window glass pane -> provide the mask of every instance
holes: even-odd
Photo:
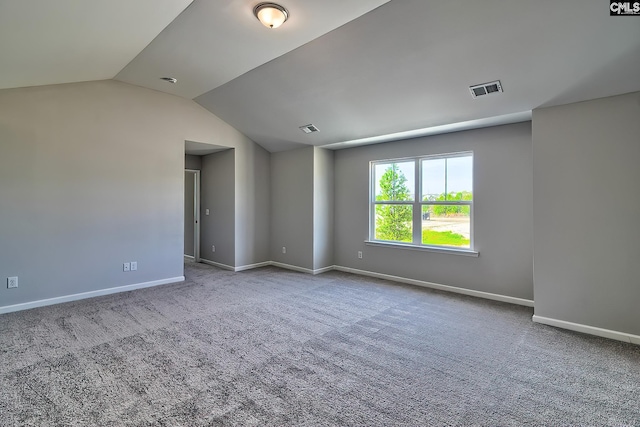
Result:
[[[444,196],[445,190],[445,159],[431,159],[422,161],[422,201],[433,201],[438,200],[439,197]]]
[[[375,240],[382,240],[412,243],[412,237],[413,223],[413,205],[387,204],[377,204],[375,207]]]
[[[447,171],[446,178],[447,196],[446,200],[472,200],[472,192],[473,188],[472,179],[472,156],[465,156],[461,157],[453,157],[447,159]]]
[[[422,205],[422,244],[438,246],[446,246],[466,248],[470,248],[470,206],[466,205]]]
[[[374,169],[375,197],[376,201],[410,201],[414,200],[415,188],[415,161],[408,161],[406,162],[384,163],[375,164]]]

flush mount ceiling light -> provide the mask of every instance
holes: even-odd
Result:
[[[269,28],[277,28],[283,24],[289,17],[289,12],[282,6],[275,3],[259,3],[253,10],[254,14],[262,24]]]

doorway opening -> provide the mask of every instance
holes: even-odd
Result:
[[[184,231],[184,255],[185,259],[200,263],[200,171],[196,170],[186,169],[184,173],[185,195],[184,220],[185,218]]]

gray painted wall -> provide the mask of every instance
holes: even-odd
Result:
[[[236,215],[235,230],[236,266],[247,266],[258,263],[270,261],[269,245],[270,177],[270,154],[256,143],[238,145],[235,150],[235,199],[235,209]]]
[[[334,152],[330,150],[315,147],[313,161],[313,269],[319,269],[328,267],[333,265],[334,228]]]
[[[640,240],[638,186],[640,182],[640,92],[557,107],[533,110],[534,200],[535,313],[540,316],[640,335],[640,283],[637,272],[637,247]]]
[[[184,176],[184,255],[195,256],[195,245],[194,240],[195,225],[194,220],[195,206],[194,202],[195,192],[195,173],[191,172],[185,171]]]
[[[201,207],[200,211],[201,224],[200,257],[230,266],[235,266],[235,188],[234,184],[235,168],[235,150],[231,149],[207,155],[202,157],[201,182]],[[212,245],[216,245],[216,252],[212,251]],[[209,216],[206,215],[206,209],[209,209]]]
[[[306,147],[299,149],[271,154],[271,224],[270,228],[271,260],[308,269],[314,269],[313,248],[313,191],[314,187],[313,183],[314,147]],[[282,253],[282,246],[287,247],[287,254]]]
[[[533,299],[532,232],[532,175],[531,122],[361,147],[337,151],[335,155],[335,261],[337,265],[447,285],[527,299]],[[392,248],[368,246],[363,243],[368,237],[369,162],[373,160],[456,152],[474,151],[474,203],[475,247],[480,253],[478,258],[456,255]],[[363,251],[363,259],[357,259],[357,251]]]
[[[115,81],[103,81],[5,90],[0,92],[0,277],[20,276],[19,289],[0,288],[0,307],[43,299],[181,276],[183,272],[184,220],[184,141],[190,140],[235,148],[236,204],[251,212],[257,209],[256,203],[269,194],[254,194],[268,189],[268,154],[247,138],[193,101]],[[253,224],[249,213],[238,213],[236,220],[236,258],[247,264],[268,260],[267,219],[261,218]],[[138,261],[138,271],[123,273],[122,262]],[[253,168],[251,172],[237,172]]]
[[[199,170],[201,169],[202,161],[202,157],[197,155],[189,155],[185,154],[185,169],[194,170]]]

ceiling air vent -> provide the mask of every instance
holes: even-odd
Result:
[[[469,88],[471,92],[473,98],[475,98],[493,93],[503,92],[502,86],[499,80],[494,82],[486,83],[472,86]]]
[[[303,126],[299,127],[303,132],[307,134],[315,132],[318,132],[319,130],[316,126],[312,124],[310,124]]]

